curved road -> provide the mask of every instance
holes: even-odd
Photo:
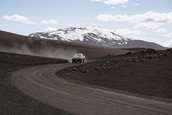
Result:
[[[67,67],[73,66],[73,64],[54,64],[52,65],[45,65],[32,67],[20,70],[12,75],[12,83],[20,90],[24,92],[28,95],[43,102],[56,107],[67,111],[71,113],[82,115],[172,115],[172,103],[168,103],[151,100],[122,94],[110,91],[108,91],[101,89],[93,88],[86,86],[71,83],[55,75],[55,71],[56,72]]]

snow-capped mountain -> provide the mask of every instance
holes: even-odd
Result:
[[[87,44],[99,46],[115,48],[130,48],[139,47],[150,48],[161,49],[165,48],[155,43],[151,43],[139,40],[135,40],[128,38],[126,38],[113,32],[109,30],[95,25],[90,25],[92,26],[82,27],[72,27],[63,29],[59,29],[54,31],[45,32],[41,32],[33,33],[28,36],[33,37],[34,37],[46,39],[59,40],[71,42],[75,42]]]

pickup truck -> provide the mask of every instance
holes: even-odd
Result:
[[[75,54],[72,59],[72,63],[78,63],[76,62],[84,63],[86,59],[84,55],[81,53],[77,54]]]

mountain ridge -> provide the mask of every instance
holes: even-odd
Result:
[[[166,49],[166,48],[158,44],[141,40],[135,40],[131,38],[126,38],[123,36],[117,34],[112,31],[109,30],[95,25],[90,25],[92,26],[82,27],[73,27],[51,31],[45,32],[38,32],[30,34],[29,37],[33,37],[47,39],[58,40],[71,42],[75,42],[84,44],[88,44],[97,46],[115,48],[145,48],[162,49]]]

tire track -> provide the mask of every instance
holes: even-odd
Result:
[[[52,65],[45,65],[33,67],[21,70],[13,74],[12,79],[13,84],[19,89],[32,97],[44,102],[48,104],[64,110],[75,114],[88,115],[171,115],[172,113],[172,104],[170,103],[161,102],[148,99],[140,98],[132,96],[122,94],[110,91],[90,87],[71,83],[55,75],[55,71],[56,72],[67,67],[73,66],[73,64],[56,64]]]

